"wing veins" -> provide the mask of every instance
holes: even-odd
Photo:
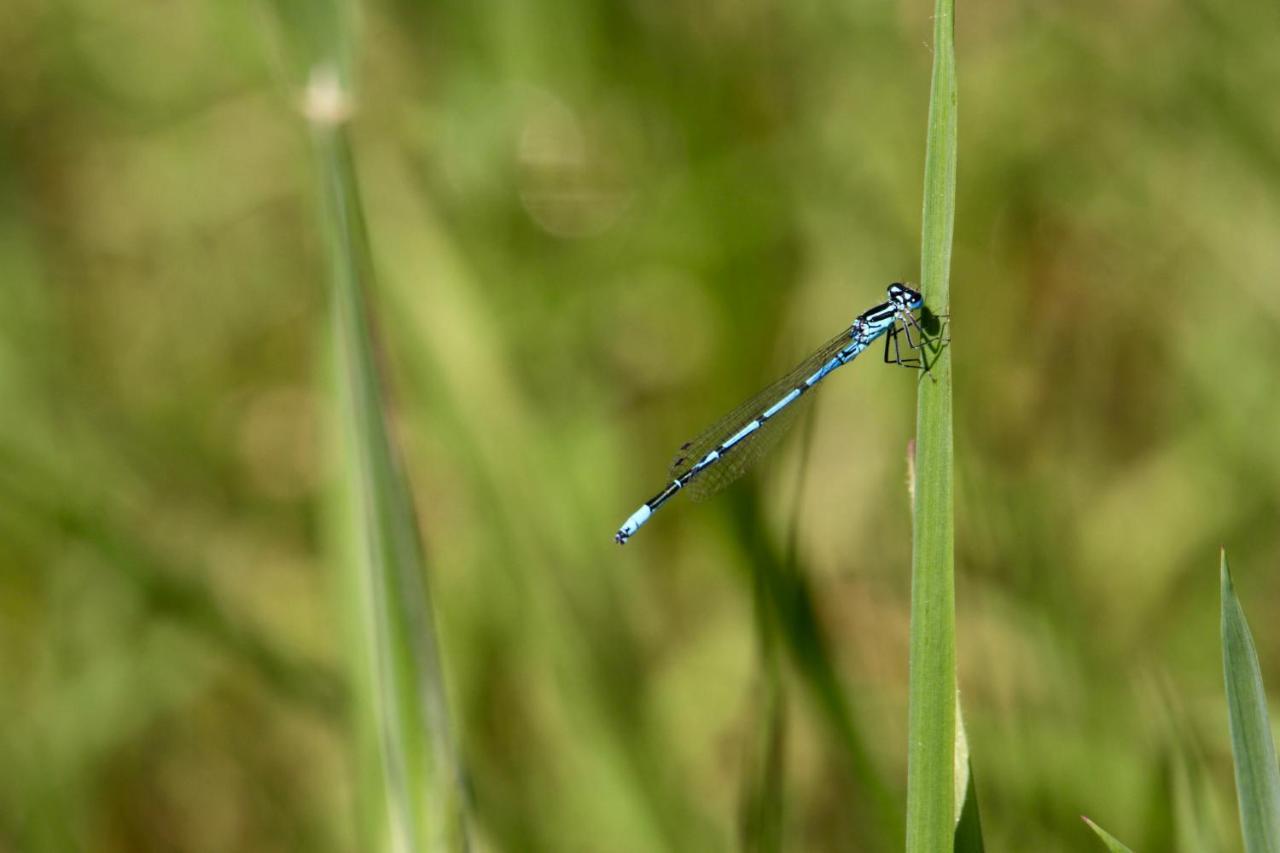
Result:
[[[850,331],[845,329],[782,376],[717,420],[678,450],[670,468],[670,476],[677,479],[707,454],[779,400],[792,389],[800,385],[851,341]],[[741,440],[718,461],[691,480],[688,487],[695,500],[705,499],[738,478],[782,436],[809,395],[807,393],[770,419],[764,427]]]

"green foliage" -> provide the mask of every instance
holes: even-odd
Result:
[[[958,817],[954,835],[953,850],[957,853],[982,853],[985,849],[981,826],[981,821],[976,789],[973,778],[972,765],[967,768],[963,799],[958,805]]]
[[[358,6],[363,46],[328,50],[351,34],[316,11],[353,4],[282,0],[274,32],[299,38],[282,52],[255,3],[10,0],[0,28],[0,589],[0,848],[27,851],[369,850],[360,824],[387,824],[366,791],[382,785],[381,769],[353,764],[352,732],[377,690],[351,632],[359,600],[327,540],[349,534],[330,500],[330,473],[352,448],[328,447],[329,244],[316,227],[315,159],[299,117],[299,88],[321,55],[359,83],[349,125],[378,283],[369,291],[388,415],[422,536],[454,738],[466,764],[471,841],[486,850],[728,850],[752,840],[815,853],[899,851],[906,826],[912,513],[902,482],[916,396],[953,392],[957,668],[988,850],[1078,850],[1087,844],[1075,815],[1100,809],[1135,850],[1239,850],[1213,582],[1204,555],[1229,537],[1267,683],[1275,687],[1280,536],[1280,444],[1268,439],[1280,353],[1280,133],[1273,110],[1280,27],[1273,0],[1063,6],[1029,1],[956,10],[964,106],[953,252],[954,369],[949,387],[877,363],[873,352],[822,389],[804,484],[794,441],[713,503],[671,505],[625,550],[611,543],[615,525],[657,486],[673,449],[881,297],[887,282],[920,275],[922,127],[935,49],[933,3],[735,4],[368,2]],[[776,685],[766,674],[753,589],[776,582]],[[795,505],[794,562],[780,556]]]
[[[1092,829],[1103,842],[1108,850],[1112,853],[1132,853],[1131,849],[1118,840],[1087,817],[1082,816],[1082,820]]]
[[[345,602],[356,640],[360,723],[376,772],[363,774],[371,849],[430,852],[467,849],[461,770],[451,728],[426,567],[410,495],[387,420],[368,305],[373,266],[340,102],[350,94],[320,69],[308,92],[308,114],[316,146],[331,279],[337,418],[342,436],[346,521],[351,548],[342,563],[347,573]]]
[[[871,759],[868,734],[861,729],[854,702],[841,683],[835,664],[836,651],[819,618],[817,604],[805,575],[805,567],[797,563],[794,553],[781,560],[752,521],[759,513],[739,499],[736,513],[740,543],[752,556],[752,587],[757,603],[760,633],[769,655],[777,654],[774,643],[783,646],[802,686],[826,725],[826,740],[841,759],[855,787],[857,804],[874,824],[874,839],[890,850],[901,846],[901,812],[891,798],[889,787]],[[771,780],[769,785],[780,785],[782,780]]]
[[[956,822],[953,847],[954,853],[982,853],[985,849],[977,792],[972,763],[969,755],[967,735],[964,728],[962,712],[957,695],[956,710],[956,722],[955,799]]]
[[[1241,606],[1233,588],[1224,548],[1221,554],[1220,576],[1221,592],[1221,631],[1225,682],[1240,820],[1246,851],[1250,853],[1273,853],[1280,850],[1280,776],[1257,652]]]
[[[956,717],[952,385],[950,346],[940,346],[938,353],[928,353],[928,374],[919,384],[915,465],[908,742],[907,851],[938,851],[948,847],[955,829],[954,793]],[[954,2],[937,0],[934,13],[933,66],[924,172],[923,230],[921,240],[921,283],[928,311],[946,317],[950,304],[949,278],[956,202],[957,94],[954,35]]]

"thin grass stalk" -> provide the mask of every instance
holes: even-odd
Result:
[[[818,607],[801,564],[791,567],[777,554],[759,522],[758,504],[742,489],[733,503],[736,528],[745,553],[751,555],[752,582],[761,584],[772,608],[771,618],[776,619],[776,637],[795,669],[801,683],[834,735],[834,748],[842,757],[857,791],[849,808],[874,839],[875,849],[895,849],[901,846],[902,814],[873,759],[853,704],[840,681],[834,649],[818,614]]]
[[[740,848],[749,853],[777,853],[783,848],[785,755],[787,699],[776,634],[777,629],[765,582],[760,572],[753,574],[753,599],[760,660],[758,695],[758,727],[748,749],[740,812]]]
[[[766,579],[757,564],[753,573],[752,592],[761,663],[761,723],[744,801],[742,848],[750,853],[776,853],[784,847],[785,743],[787,715],[787,693],[779,651],[777,618]],[[783,571],[792,576],[798,569],[798,535],[817,412],[816,402],[804,415],[803,437],[788,528]]]
[[[409,490],[389,428],[369,307],[372,264],[346,126],[349,98],[337,75],[320,72],[311,81],[306,108],[318,164],[330,279],[336,391],[341,429],[354,573],[347,585],[357,603],[353,615],[364,659],[360,676],[369,737],[376,746],[376,772],[364,775],[366,783],[378,789],[369,798],[381,808],[366,824],[375,837],[368,840],[369,848],[409,853],[466,850],[467,834],[458,752],[450,730],[444,681],[427,581],[427,570]]]
[[[943,345],[929,355],[929,371],[919,384],[913,524],[912,595],[910,640],[908,777],[906,849],[912,853],[931,853],[951,849],[955,827],[955,658],[952,386],[950,345]],[[954,222],[957,132],[957,93],[954,39],[954,0],[935,0],[932,77],[925,166],[922,235],[921,284],[927,315],[949,315],[949,274]]]
[[[1086,816],[1082,816],[1082,819],[1102,841],[1105,846],[1110,853],[1134,853],[1131,849],[1117,839]]]

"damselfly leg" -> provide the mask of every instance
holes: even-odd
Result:
[[[896,321],[886,334],[884,357],[884,362],[927,372],[929,367],[929,360],[924,354],[936,356],[950,340],[947,332],[949,315],[929,315],[939,321],[939,328],[936,334],[929,333],[915,316],[910,311],[898,311],[895,315]],[[901,346],[900,336],[904,338],[910,350],[915,350],[919,355],[904,355]]]
[[[911,338],[910,327],[904,322],[902,326],[895,325],[891,327],[885,337],[884,362],[888,364],[894,364],[913,369],[923,369],[924,365],[919,357],[914,356],[903,357],[899,339],[899,335],[905,336],[909,347],[913,349],[918,349],[920,344]]]

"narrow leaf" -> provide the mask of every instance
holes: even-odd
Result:
[[[930,370],[919,383],[915,467],[908,733],[907,850],[911,853],[933,853],[950,848],[956,827],[954,796],[955,690],[954,537],[951,357],[949,346],[942,345],[927,356]],[[925,297],[926,321],[949,312],[949,275],[955,206],[957,119],[953,0],[935,0],[933,64],[926,151],[922,234],[921,287]]]
[[[954,836],[954,853],[984,853],[985,847],[982,832],[976,789],[973,778],[971,765],[966,765],[966,784]]]
[[[388,422],[369,305],[373,269],[345,122],[350,113],[348,91],[336,72],[320,71],[313,76],[305,102],[318,162],[330,279],[338,418],[341,428],[347,523],[352,554],[345,562],[347,601],[359,648],[357,674],[364,745],[373,753],[362,776],[366,802],[367,849],[406,851],[451,851],[467,848],[461,773],[449,726],[445,689],[427,580],[427,571],[409,491]]]
[[[957,823],[955,829],[953,850],[957,853],[984,853],[985,847],[982,833],[977,794],[958,694],[956,700],[956,725],[955,782]]]
[[[1118,840],[1087,817],[1082,816],[1082,820],[1094,831],[1112,853],[1133,853],[1130,848]]]
[[[766,605],[758,592],[757,597],[757,610],[760,616],[763,663],[761,677],[758,730],[747,759],[747,769],[740,813],[740,848],[751,853],[778,853],[784,847],[785,745],[787,709],[785,688],[771,627],[763,624],[770,616],[764,612]]]
[[[1206,780],[1211,774],[1197,761],[1194,779],[1190,767],[1191,760],[1186,749],[1176,747],[1171,756],[1172,772],[1170,781],[1174,835],[1177,853],[1216,853],[1224,848],[1222,841],[1215,833],[1213,820],[1214,804]]]
[[[1270,728],[1265,693],[1255,646],[1240,604],[1235,594],[1224,549],[1221,554],[1220,573],[1221,597],[1221,629],[1225,680],[1240,819],[1246,853],[1280,853],[1280,772]]]
[[[747,553],[752,555],[751,570],[762,603],[767,601],[771,609],[770,618],[776,620],[777,639],[796,667],[799,682],[808,692],[825,721],[831,728],[836,748],[842,756],[857,787],[857,803],[850,807],[859,815],[869,815],[868,826],[880,835],[880,847],[894,849],[902,847],[902,814],[873,760],[851,698],[841,683],[832,644],[818,614],[818,604],[802,567],[779,559],[759,523],[760,513],[749,490],[742,490],[733,502],[737,531]]]

